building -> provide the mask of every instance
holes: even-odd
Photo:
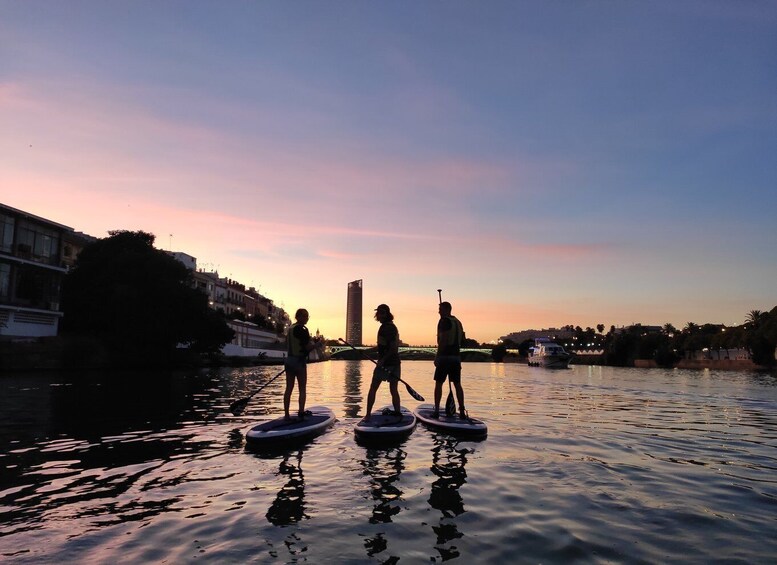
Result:
[[[70,242],[79,241],[72,228],[33,215],[0,203],[0,338],[15,337],[35,338],[57,336],[61,314],[60,308],[60,295],[62,280],[68,269],[68,264],[63,259],[63,251],[67,246],[69,259],[75,254]]]
[[[233,340],[222,348],[222,353],[229,356],[250,357],[256,356],[280,358],[285,357],[286,350],[281,338],[277,336],[275,332],[259,328],[256,324],[240,320],[228,320],[227,324],[235,333]]]
[[[176,252],[166,251],[169,255],[184,265],[188,269],[193,272],[197,270],[197,262],[196,258],[188,254],[181,252]]]
[[[362,340],[362,303],[363,281],[360,279],[348,283],[347,292],[346,332],[346,341],[353,345],[359,346],[363,345]]]
[[[568,329],[560,328],[550,328],[546,329],[531,329],[518,332],[513,332],[507,335],[500,337],[499,341],[501,342],[509,340],[514,343],[519,344],[527,340],[534,340],[538,338],[541,338],[553,340],[561,340],[571,338],[574,334],[574,332]]]

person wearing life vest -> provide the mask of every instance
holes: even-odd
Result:
[[[363,421],[369,421],[378,388],[383,381],[388,381],[395,415],[402,417],[398,385],[401,375],[401,365],[399,355],[399,332],[393,321],[394,317],[388,305],[380,304],[375,310],[375,320],[381,324],[377,334],[378,356],[377,365],[374,370],[371,385],[368,391],[366,413]]]
[[[308,329],[305,324],[309,321],[309,314],[307,310],[301,308],[296,311],[295,316],[296,323],[289,328],[286,339],[287,343],[287,356],[284,364],[286,372],[286,388],[284,394],[284,411],[286,419],[291,419],[289,412],[291,397],[296,380],[299,384],[299,418],[304,419],[305,414],[307,371],[307,361],[308,353],[317,347],[319,343],[311,337]]]
[[[451,314],[453,308],[449,302],[441,302],[439,306],[440,319],[437,328],[437,350],[434,363],[436,368],[434,375],[435,384],[433,417],[439,417],[439,408],[442,395],[442,385],[448,378],[455,388],[461,417],[465,419],[466,415],[464,403],[464,394],[461,382],[461,366],[460,347],[464,337],[463,327],[460,321]]]

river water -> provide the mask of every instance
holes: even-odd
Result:
[[[280,413],[283,376],[256,395],[241,418],[228,413],[229,403],[268,382],[280,368],[226,369],[169,374],[114,373],[73,376],[49,373],[0,376],[0,561],[8,563],[84,562],[89,563],[516,563],[775,563],[777,548],[777,377],[758,373],[633,369],[577,366],[560,372],[514,364],[466,363],[463,370],[468,412],[487,421],[490,435],[483,441],[462,441],[418,427],[404,444],[377,449],[358,446],[352,428],[363,411],[372,365],[357,361],[328,361],[309,366],[308,405],[330,405],[339,419],[332,430],[304,446],[277,453],[255,453],[246,449],[242,434],[252,422]],[[428,400],[432,397],[431,362],[404,362],[402,377]],[[378,405],[390,402],[386,385],[378,393]],[[417,404],[401,387],[403,404],[411,408]]]

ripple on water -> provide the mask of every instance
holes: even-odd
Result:
[[[357,361],[311,365],[308,397],[332,407],[340,419],[329,432],[306,445],[267,455],[244,450],[243,430],[257,419],[280,412],[280,379],[255,398],[242,418],[223,416],[231,401],[256,389],[275,375],[274,368],[227,370],[164,377],[165,402],[146,407],[120,384],[15,387],[15,403],[23,393],[41,412],[24,413],[34,434],[12,423],[0,429],[0,558],[16,563],[38,563],[52,560],[98,562],[337,562],[341,563],[516,562],[767,562],[777,553],[773,532],[777,493],[777,387],[743,374],[725,375],[578,367],[561,373],[524,367],[466,364],[467,408],[489,423],[489,437],[482,442],[462,441],[419,427],[403,444],[383,449],[358,447],[352,435],[372,368]],[[427,396],[431,387],[431,363],[415,362],[403,365],[403,378]],[[115,398],[92,406],[113,405],[115,413],[78,411],[76,392],[128,398],[128,411]],[[13,406],[0,389],[0,424]],[[46,393],[46,403],[33,401]]]

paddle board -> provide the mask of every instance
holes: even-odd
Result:
[[[401,407],[400,416],[395,415],[393,406],[385,406],[371,413],[369,422],[363,419],[357,423],[354,429],[357,440],[368,442],[391,442],[401,440],[409,436],[412,432],[416,425],[416,415],[404,407]]]
[[[335,415],[330,408],[322,406],[314,406],[307,409],[304,419],[294,418],[288,420],[282,417],[260,423],[253,426],[245,433],[247,444],[254,447],[261,446],[279,446],[296,443],[313,438],[327,430],[335,421]]]
[[[419,421],[428,427],[433,429],[455,435],[478,437],[485,437],[487,434],[487,424],[481,420],[470,418],[462,418],[458,415],[447,416],[444,412],[444,407],[440,412],[438,418],[433,418],[432,415],[435,407],[431,404],[421,404],[416,408],[415,413]]]

